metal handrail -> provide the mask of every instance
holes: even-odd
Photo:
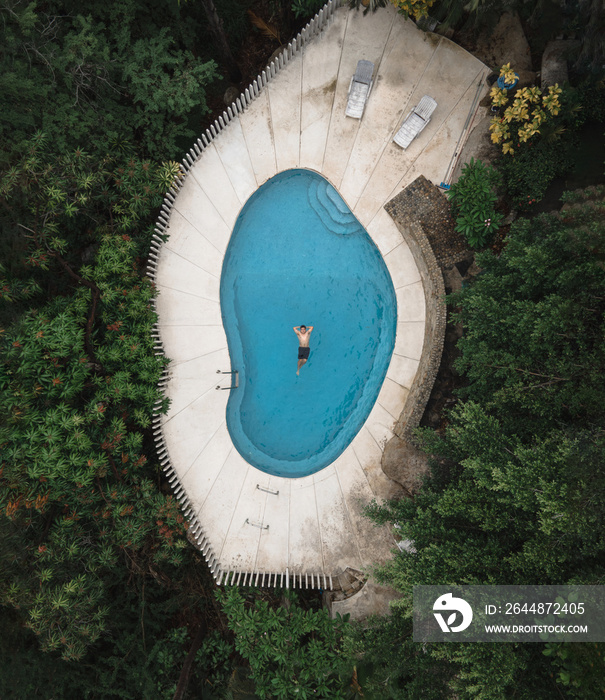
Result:
[[[257,484],[256,489],[274,495],[279,495],[279,490],[274,490],[267,487],[263,487],[259,484]]]
[[[237,370],[229,371],[225,372],[218,370],[215,372],[218,374],[228,374],[232,375],[232,384],[228,387],[222,387],[218,385],[216,386],[216,390],[231,390],[239,387],[239,374]],[[233,383],[233,379],[235,379],[235,384]]]

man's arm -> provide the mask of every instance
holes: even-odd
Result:
[[[308,333],[311,333],[312,332],[314,328],[313,326],[309,326],[307,329]]]

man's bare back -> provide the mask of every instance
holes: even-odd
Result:
[[[313,330],[313,326],[307,327],[304,325],[297,327],[292,327],[299,340],[298,362],[297,367],[297,376],[299,375],[300,369],[307,361],[310,353],[309,345],[310,335]]]

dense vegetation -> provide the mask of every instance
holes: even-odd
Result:
[[[493,239],[495,233],[499,228],[504,215],[494,209],[498,200],[495,189],[500,181],[499,173],[492,168],[485,166],[482,161],[471,158],[470,162],[463,164],[460,176],[456,182],[452,184],[448,193],[448,197],[452,205],[452,212],[456,220],[455,230],[463,236],[472,248],[482,248]]]
[[[140,156],[176,157],[194,133],[187,122],[196,114],[201,115],[206,111],[205,89],[217,73],[217,64],[209,57],[194,56],[192,49],[197,48],[191,31],[200,31],[202,21],[184,17],[179,21],[179,4],[145,3],[128,0],[123,3],[88,2],[85,14],[80,3],[51,0],[38,9],[35,4],[15,1],[3,3],[0,88],[1,140],[5,145],[17,144],[37,130],[43,130],[57,149],[66,150],[76,146],[101,152],[108,148],[118,152],[135,145]]]
[[[370,509],[377,521],[397,523],[416,548],[416,555],[403,553],[376,574],[403,593],[391,616],[363,628],[329,618],[317,597],[234,588],[218,594],[199,552],[187,542],[186,523],[161,474],[149,429],[155,403],[168,408],[156,385],[166,361],[153,353],[154,290],[144,273],[153,224],[163,194],[180,174],[177,160],[230,83],[241,87],[256,72],[250,36],[265,60],[321,4],[314,0],[267,2],[96,0],[91,2],[4,0],[0,7],[0,527],[0,697],[5,698],[366,698],[589,698],[603,690],[602,648],[590,645],[418,645],[411,642],[410,593],[417,583],[603,583],[605,490],[602,468],[604,454],[603,347],[603,191],[570,195],[567,211],[513,225],[501,256],[486,252],[477,259],[484,274],[451,301],[465,327],[458,370],[469,380],[442,436],[425,432],[421,438],[434,459],[431,477],[417,498]],[[403,12],[490,23],[494,6],[479,3],[471,14],[457,1],[396,3]],[[594,80],[569,100],[567,130],[573,132],[579,102],[593,115],[605,111],[602,90]],[[591,28],[578,48],[576,64],[590,70],[603,62],[602,39]],[[581,2],[564,10],[578,24],[600,14],[599,4]],[[543,181],[530,157],[509,167],[528,172],[527,186]],[[494,207],[491,173],[483,192],[485,212]],[[518,173],[499,167],[505,182],[517,182]],[[538,12],[538,3],[519,3],[522,13]]]
[[[415,554],[403,552],[377,573],[380,579],[397,587],[404,594],[391,621],[381,623],[372,633],[385,640],[400,632],[410,611],[412,587],[420,583],[499,584],[603,584],[605,573],[605,473],[605,418],[602,379],[605,368],[605,267],[604,263],[605,215],[604,188],[569,195],[566,210],[513,224],[501,256],[488,251],[476,257],[482,272],[473,284],[449,299],[465,328],[457,368],[469,379],[441,437],[428,430],[420,435],[426,449],[435,456],[431,475],[414,500],[403,500],[370,509],[376,521],[397,523],[402,537],[414,542]],[[569,671],[566,657],[544,655],[542,645],[447,645],[431,647],[425,661],[428,668],[448,660],[450,692],[460,698],[550,698],[562,690],[554,686],[553,667],[567,680],[568,697],[589,698],[603,692],[602,645],[573,645],[574,671]],[[385,666],[400,674],[400,661],[391,660]],[[392,689],[390,697],[415,697],[405,692]]]

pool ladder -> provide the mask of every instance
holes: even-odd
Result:
[[[269,530],[269,525],[264,525],[264,523],[246,517],[245,524],[258,528],[262,530]],[[257,484],[255,489],[277,496],[279,495],[279,490],[270,489],[270,488]]]
[[[231,390],[239,387],[239,375],[237,370],[229,371],[225,372],[220,370],[216,370],[216,374],[228,374],[232,375],[231,379],[232,381],[231,386],[226,387],[222,387],[218,385],[216,386],[216,390]]]

